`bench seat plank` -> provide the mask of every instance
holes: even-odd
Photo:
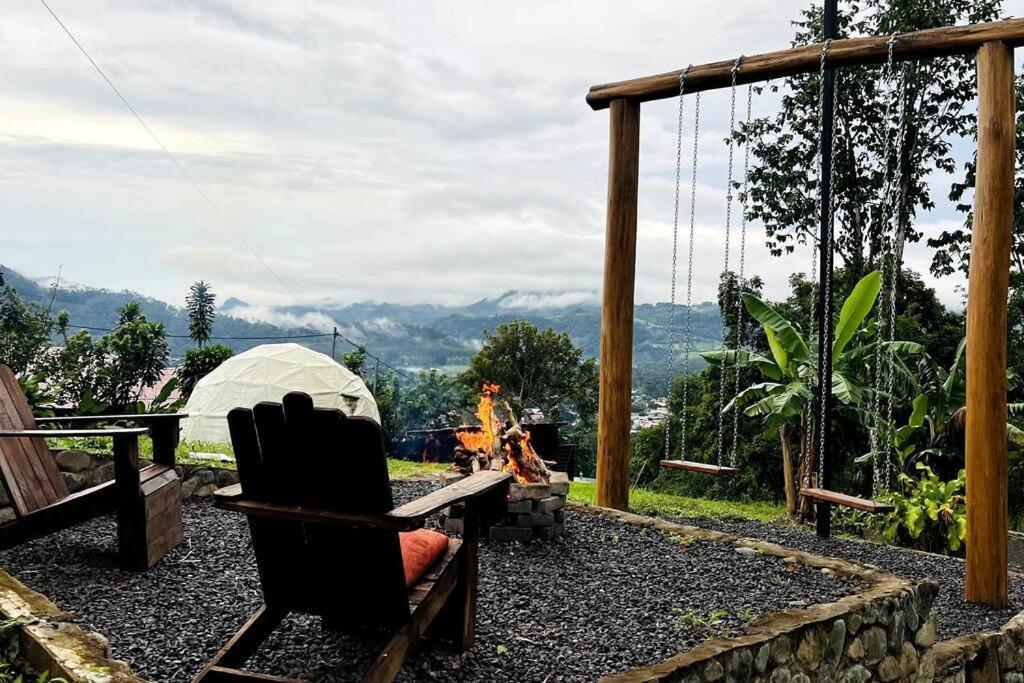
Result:
[[[819,488],[806,488],[800,490],[799,494],[803,497],[831,503],[872,513],[886,513],[895,510],[895,506],[841,493]]]
[[[713,465],[713,464],[681,460],[662,460],[660,466],[670,469],[678,469],[687,471],[715,476],[735,476],[739,474],[740,470],[732,467]]]

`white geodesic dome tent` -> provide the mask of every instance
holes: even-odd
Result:
[[[230,358],[197,383],[183,410],[190,417],[182,421],[182,440],[230,444],[227,413],[237,407],[251,408],[261,401],[280,402],[288,392],[301,391],[311,396],[316,407],[341,409],[347,416],[366,416],[380,423],[379,412],[374,398],[362,379],[326,355],[293,343],[260,345]]]

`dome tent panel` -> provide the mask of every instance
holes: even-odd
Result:
[[[250,408],[263,401],[280,402],[288,392],[301,391],[310,395],[316,407],[339,409],[351,416],[364,416],[381,422],[375,400],[362,379],[326,355],[294,343],[259,345],[229,359],[198,382],[184,409],[191,416],[182,422],[182,440],[230,444],[226,414],[236,407]]]

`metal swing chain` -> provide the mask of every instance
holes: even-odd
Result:
[[[732,190],[735,143],[733,137],[735,126],[736,94],[737,78],[741,62],[744,57],[740,56],[734,63],[732,70],[730,125],[728,144],[728,160],[726,206],[724,262],[723,273],[728,274],[730,259]],[[717,462],[718,467],[722,467],[723,462],[725,427],[723,410],[725,405],[726,387],[728,376],[728,365],[724,356],[720,365],[720,375],[718,417]],[[727,351],[725,315],[722,315],[722,325],[723,349]],[[724,300],[728,301],[730,291],[727,280]]]
[[[873,427],[869,432],[869,446],[872,454],[873,492],[875,496],[879,495],[883,482],[879,459],[882,455],[880,438],[882,429],[881,418],[881,402],[883,367],[883,336],[887,330],[882,323],[882,306],[894,283],[891,276],[888,256],[891,252],[891,245],[883,235],[880,268],[882,280],[881,290],[883,295],[879,305],[879,312],[877,316],[875,347],[872,376],[874,393],[872,400]],[[889,92],[884,121],[885,133],[882,156],[885,164],[881,212],[883,216],[888,213],[892,185],[891,168],[888,162],[892,139],[892,118],[894,107],[894,97],[897,90],[894,67],[894,50],[898,34],[893,34],[888,42],[888,56],[886,64],[885,79]],[[885,488],[888,488],[888,462],[886,462]]]
[[[823,455],[825,451],[827,429],[825,427],[828,417],[828,407],[827,392],[831,392],[831,378],[824,378],[825,358],[823,353],[819,361],[819,382],[821,394],[820,406],[818,463],[818,486],[824,486],[824,462]],[[826,235],[820,235],[819,239],[827,242],[828,248],[825,254],[825,264],[826,272],[831,272],[833,265],[833,252],[831,236],[834,232],[835,216],[835,201],[834,181],[836,164],[832,163],[830,167],[829,185],[830,189],[828,212],[828,229]],[[822,296],[822,307],[827,310],[827,302],[831,301],[832,293],[832,278],[826,276]],[[835,74],[834,87],[833,114],[837,108],[839,73]],[[828,342],[831,320],[823,320],[824,326],[819,332]],[[828,49],[832,41],[826,41],[821,61],[823,74]],[[835,119],[833,115],[833,132],[831,147],[833,155],[836,147]],[[830,353],[828,346],[822,345],[824,353]],[[824,86],[824,78],[822,78],[822,89]]]
[[[750,149],[749,140],[744,147],[743,183],[740,206],[741,214],[740,251],[738,282],[739,291],[736,292],[736,307],[737,311],[736,324],[737,333],[735,346],[737,355],[735,368],[733,397],[738,396],[740,389],[740,379],[741,371],[738,354],[743,349],[743,319],[744,307],[742,296],[745,274],[745,260],[747,224],[747,203]],[[733,433],[732,448],[730,456],[730,466],[735,468],[737,463],[739,404],[735,403],[733,409]],[[745,122],[750,123],[752,112],[752,84],[748,87]]]
[[[902,208],[905,199],[902,187],[903,176],[901,160],[905,150],[906,136],[906,100],[905,96],[906,76],[905,71],[900,90],[900,102],[896,149],[896,166],[893,180],[895,192],[891,222],[892,230],[890,253],[890,281],[889,300],[888,341],[893,342],[895,337],[897,306],[897,287],[900,268],[900,255],[897,250],[896,240],[899,234]],[[885,483],[887,489],[891,483],[891,455],[895,447],[892,443],[893,429],[893,394],[896,370],[895,351],[891,343],[887,356],[888,363],[887,372],[886,420]]]
[[[687,66],[680,76],[679,81],[680,94],[679,98],[676,161],[674,212],[673,221],[671,287],[669,322],[669,349],[667,365],[669,383],[667,397],[671,396],[673,377],[672,373],[674,356],[676,348],[675,331],[675,316],[678,250],[679,209],[681,182],[684,98],[686,78],[692,66]],[[664,453],[666,461],[671,458],[671,425],[666,421]]]
[[[697,171],[699,143],[701,93],[697,91],[695,99],[693,145],[692,153],[691,187],[689,217],[688,254],[686,298],[686,311],[684,331],[682,406],[681,419],[681,437],[680,450],[683,460],[686,456],[687,413],[689,382],[689,362],[692,343],[692,305],[693,271]]]
[[[821,238],[818,223],[814,220],[812,238],[812,255],[811,268],[809,276],[811,283],[811,294],[808,312],[808,341],[816,335],[816,325],[815,302],[818,288],[816,281],[818,250],[818,243]],[[820,59],[819,76],[818,119],[818,131],[824,130],[824,76],[827,56],[832,40],[827,38],[823,43]],[[811,446],[814,442],[814,420],[812,419],[806,427],[808,433],[805,437],[806,449],[806,457],[810,456]],[[817,166],[820,175],[821,162],[824,153],[823,144],[823,136],[819,136],[818,147],[816,156]],[[811,470],[805,461],[803,488],[810,488]],[[816,411],[816,398],[815,393],[811,392],[808,408],[808,414],[813,416]],[[819,177],[819,205],[823,184],[823,179]],[[819,472],[821,468],[821,459],[818,458]]]

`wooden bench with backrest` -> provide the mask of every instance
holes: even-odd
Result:
[[[119,551],[122,566],[140,571],[149,567],[182,541],[181,485],[174,468],[174,447],[177,442],[177,423],[183,415],[151,416],[107,416],[60,418],[35,418],[14,374],[6,365],[0,364],[0,476],[15,515],[15,520],[0,527],[0,551],[112,512],[117,512]],[[112,436],[114,447],[114,479],[72,494],[68,488],[45,438]],[[150,429],[142,427],[106,429],[37,429],[40,422],[98,422],[149,417],[160,426]],[[140,468],[138,438],[152,431],[154,438],[154,464]]]
[[[347,416],[338,410],[315,409],[309,395],[291,392],[281,403],[260,403],[252,409],[235,409],[227,415],[241,483],[215,493],[217,506],[247,515],[265,603],[194,679],[194,683],[221,681],[296,681],[240,668],[289,611],[320,615],[326,628],[387,627],[391,638],[362,680],[374,682],[393,681],[413,645],[429,629],[469,649],[474,639],[477,577],[477,547],[481,523],[503,513],[511,475],[486,471],[396,508],[393,503],[381,429],[372,419]],[[460,500],[467,504],[463,539],[452,538],[422,528],[427,517]]]

